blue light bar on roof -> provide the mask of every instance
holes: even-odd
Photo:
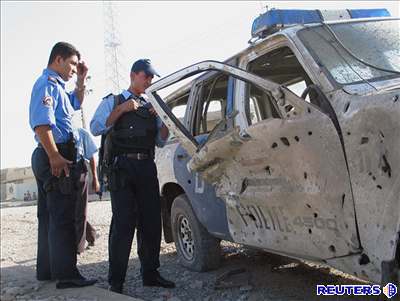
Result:
[[[253,37],[263,37],[276,31],[283,27],[292,25],[301,24],[319,23],[325,21],[333,19],[333,20],[344,19],[364,18],[373,17],[390,17],[390,14],[387,9],[358,9],[322,11],[318,10],[305,10],[289,9],[285,10],[277,9],[272,9],[261,15],[253,21],[251,33]]]
[[[391,16],[387,9],[350,9],[348,10],[351,17],[352,18],[360,18],[379,17],[389,17]]]

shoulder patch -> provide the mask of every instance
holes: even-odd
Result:
[[[49,76],[48,77],[48,81],[52,83],[57,84],[58,83],[56,78]]]
[[[50,96],[46,96],[42,99],[42,103],[44,106],[48,106],[49,107],[53,105],[53,98]]]

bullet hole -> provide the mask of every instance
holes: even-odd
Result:
[[[293,111],[293,115],[296,116],[297,114],[297,112],[295,111]]]
[[[290,146],[290,144],[287,138],[285,137],[281,137],[280,139],[284,145],[289,146]]]
[[[399,99],[399,95],[395,95],[393,98],[394,103],[398,101]]]
[[[318,216],[318,214],[316,213],[314,213],[314,218],[317,218]]]
[[[361,142],[361,144],[365,144],[368,143],[369,139],[368,137],[362,137]]]
[[[191,180],[186,181],[189,183],[187,184],[191,184]]]
[[[276,148],[278,146],[277,143],[274,142],[271,147],[274,148]]]
[[[373,181],[377,180],[376,179],[376,177],[374,176],[372,176]]]
[[[304,179],[307,179],[307,174],[308,173],[304,172]]]
[[[308,135],[311,136],[312,134],[311,130],[310,132],[309,130]]]
[[[311,208],[311,205],[307,204],[305,205],[309,208]]]
[[[344,112],[345,114],[348,110],[350,105],[350,102],[349,102],[347,103],[346,103],[344,108]]]
[[[359,264],[361,265],[365,265],[369,263],[370,263],[370,261],[369,257],[365,254],[361,254],[360,258],[359,259]]]
[[[250,213],[250,214],[247,215],[254,221],[256,221],[256,219],[254,215]]]
[[[312,234],[312,230],[310,229],[308,229],[309,234]]]
[[[295,136],[294,138],[298,143],[299,141],[300,140],[298,136]]]
[[[351,135],[351,132],[347,132],[347,135]]]
[[[308,113],[311,113],[311,109],[308,107],[307,109]]]
[[[377,188],[381,190],[382,188],[382,186],[381,185],[377,185]]]
[[[379,131],[381,138],[384,138],[385,137],[382,131]]]
[[[329,251],[334,252],[332,253],[336,252],[335,246],[331,245],[330,247],[329,245]]]
[[[246,177],[242,182],[242,184],[240,194],[242,194],[247,188],[248,184],[248,180]]]
[[[284,107],[286,112],[288,113],[289,112],[293,109],[293,106],[289,104]]]
[[[347,223],[345,225],[346,230],[347,229],[349,228],[349,227]]]
[[[269,166],[266,166],[265,169],[267,174],[270,175],[271,175],[271,170]]]
[[[369,172],[368,175],[371,176],[372,174],[372,172]]]
[[[342,209],[344,206],[345,198],[345,194],[343,194],[342,197]]]
[[[384,165],[382,166],[382,170],[384,173],[388,173],[389,179],[391,176],[391,166],[389,164],[387,159],[385,155],[383,155],[382,158],[384,162]]]

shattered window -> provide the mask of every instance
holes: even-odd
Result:
[[[224,119],[226,111],[227,96],[228,76],[220,73],[216,76],[204,83],[204,84],[198,97],[197,104],[197,112],[195,130],[195,135],[198,135],[211,132],[220,121]]]
[[[344,23],[329,25],[328,29],[324,26],[312,27],[301,30],[298,34],[300,38],[317,59],[329,72],[335,81],[341,84],[347,84],[356,83],[364,81],[375,81],[399,77],[399,74],[384,71],[389,70],[400,71],[400,20],[381,20],[379,21],[368,21],[352,23]],[[329,30],[330,27],[334,34],[333,36]],[[349,50],[351,54],[343,48],[343,46]],[[360,60],[358,60],[350,54],[354,55]]]
[[[247,70],[261,77],[285,86],[295,94],[301,96],[304,90],[312,83],[308,76],[295,55],[290,48],[285,46],[271,51],[262,55],[249,63]],[[246,97],[245,102],[246,114],[250,125],[269,118],[281,118],[278,112],[275,100],[268,91],[263,91],[250,83],[246,83]]]

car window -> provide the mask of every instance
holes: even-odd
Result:
[[[286,46],[271,51],[261,56],[250,62],[247,68],[249,71],[261,77],[272,81],[279,84],[283,85],[300,97],[303,92],[312,82],[290,48]],[[269,93],[264,92],[248,83],[246,86],[246,96],[245,102],[246,114],[250,125],[263,120],[270,118],[280,118],[275,101]],[[309,96],[307,96],[306,101],[310,102]],[[291,108],[288,107],[289,112]]]
[[[219,122],[225,118],[226,110],[227,96],[228,76],[224,74],[218,73],[217,75],[205,82],[202,86],[196,102],[197,104],[197,108],[195,118],[196,122],[194,124],[194,132],[195,136],[211,132]]]
[[[189,93],[184,93],[186,94],[176,97],[177,98],[168,99],[167,103],[172,112],[183,125],[184,122],[186,109],[189,97]],[[174,140],[176,136],[174,136],[171,131],[168,138],[168,141]]]

